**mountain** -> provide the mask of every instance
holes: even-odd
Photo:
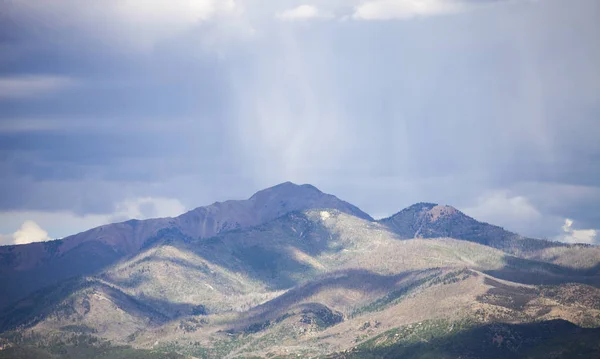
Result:
[[[416,328],[402,327],[384,333],[363,343],[349,351],[331,356],[329,358],[365,359],[422,358],[478,358],[482,359],[505,358],[521,359],[532,358],[600,358],[600,344],[592,344],[600,336],[600,329],[584,329],[563,320],[552,320],[537,323],[517,324],[502,323],[486,325],[465,330],[453,324],[442,322],[428,322]]]
[[[248,228],[276,218],[291,211],[298,211],[313,208],[332,208],[368,220],[373,220],[370,216],[354,206],[332,195],[323,193],[312,185],[297,185],[290,182],[286,182],[258,192],[246,200],[232,200],[194,209],[177,217],[142,220],[132,220],[120,223],[105,225],[56,241],[14,246],[0,246],[0,281],[5,289],[5,295],[0,296],[0,308],[36,290],[59,281],[77,276],[93,274],[119,260],[135,254],[143,247],[149,245],[160,236],[161,231],[177,231],[191,238],[207,238],[226,230]]]
[[[298,357],[331,358],[481,358],[544,358],[595,357],[600,351],[600,248],[593,246],[566,245],[522,237],[489,224],[478,222],[452,207],[418,203],[389,218],[377,221],[355,207],[311,186],[287,183],[259,192],[245,201],[229,201],[202,207],[175,218],[144,221],[131,221],[107,226],[112,234],[102,238],[94,228],[82,243],[102,243],[120,255],[91,272],[76,272],[86,251],[76,252],[69,237],[54,251],[71,246],[70,250],[49,261],[71,268],[71,279],[57,280],[5,306],[0,313],[0,358],[68,358],[145,357],[202,358],[294,358]],[[40,246],[13,246],[11,251],[52,250],[53,242]],[[28,262],[15,260],[4,267],[16,267]],[[0,276],[0,287],[6,288],[6,276]],[[52,268],[41,262],[39,268]]]
[[[356,207],[329,194],[325,194],[312,185],[297,185],[290,182],[286,182],[258,192],[247,200],[241,201],[234,201],[218,202],[206,207],[201,207],[186,213],[178,217],[176,225],[183,233],[194,238],[206,238],[227,230],[247,228],[264,223],[290,212],[316,208],[327,208],[336,209],[363,219],[372,220],[370,216]]]
[[[515,233],[507,231],[500,227],[486,223],[480,222],[466,215],[454,207],[432,203],[417,203],[387,218],[378,221],[386,226],[403,238],[432,238],[447,237],[461,239],[478,243],[496,248],[515,254],[526,254],[542,249],[556,247],[568,247],[567,244],[557,242],[523,237]]]

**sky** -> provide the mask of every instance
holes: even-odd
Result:
[[[95,1],[65,0],[5,0],[0,3],[0,244],[17,244],[60,238],[106,223],[131,219],[170,216],[217,201],[248,198],[255,191],[286,181],[311,184],[356,205],[375,217],[386,217],[418,201],[453,205],[471,216],[528,236],[571,242],[600,243],[600,2],[594,0],[317,0],[310,2],[283,0],[117,0]]]

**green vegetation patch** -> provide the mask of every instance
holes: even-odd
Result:
[[[35,335],[25,337],[19,334],[14,334],[9,338],[9,343],[5,349],[0,351],[0,359],[118,359],[184,359],[184,356],[176,353],[150,350],[135,349],[129,346],[116,346],[111,343],[86,334],[76,334],[59,338],[45,338]]]
[[[390,358],[417,359],[434,358],[438,359],[453,358],[501,359],[508,358],[520,359],[575,358],[600,358],[600,329],[585,329],[562,320],[523,324],[500,324],[478,325],[475,321],[467,320],[455,322],[444,320],[422,322],[388,331],[362,343],[348,352],[331,355],[327,358],[366,359],[383,359]]]

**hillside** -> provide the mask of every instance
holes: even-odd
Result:
[[[174,219],[164,219],[166,228],[141,220],[136,228],[153,228],[149,237],[139,242],[139,249],[105,264],[93,273],[77,273],[81,276],[47,286],[5,307],[0,313],[1,346],[0,357],[58,357],[71,355],[73,346],[86,348],[86,357],[100,358],[110,348],[112,355],[151,356],[159,353],[192,358],[289,357],[419,357],[483,357],[547,357],[598,353],[600,319],[600,254],[597,247],[568,245],[520,237],[495,226],[478,222],[451,207],[420,203],[378,222],[350,204],[305,185],[283,184],[255,194],[248,200],[204,207]],[[579,334],[579,343],[560,352],[547,343],[572,341]],[[58,255],[54,263],[69,264],[67,255]],[[225,212],[238,221],[225,221]],[[199,218],[208,218],[202,225]]]
[[[72,277],[94,274],[121,259],[135,254],[161,236],[161,230],[177,231],[193,239],[206,238],[227,230],[248,228],[271,220],[291,211],[298,211],[314,208],[333,208],[368,220],[372,218],[356,207],[333,196],[322,192],[310,185],[298,185],[287,182],[258,192],[246,200],[219,202],[204,207],[200,207],[174,218],[164,218],[144,220],[134,220],[101,226],[60,240],[16,246],[0,246],[0,282],[6,290],[4,295],[0,297],[0,308],[36,290]]]
[[[446,237],[462,239],[497,248],[512,254],[527,255],[546,248],[568,247],[568,245],[558,242],[523,237],[515,233],[507,231],[500,227],[486,223],[480,222],[470,217],[453,207],[431,203],[418,203],[378,222],[386,226],[403,238],[433,238]]]

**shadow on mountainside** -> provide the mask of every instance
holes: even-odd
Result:
[[[398,359],[435,358],[448,359],[452,358],[493,359],[542,359],[600,358],[600,329],[590,329],[582,328],[563,320],[553,320],[544,322],[521,324],[490,324],[462,329],[457,323],[445,322],[425,322],[391,330],[366,341],[349,351],[328,356],[329,359]]]
[[[182,268],[184,270],[192,270],[208,275],[211,273],[209,267],[204,264],[198,265],[180,258],[173,258],[161,256],[149,256],[135,263],[136,264],[146,264],[151,265],[156,263],[167,264]],[[132,289],[137,289],[145,280],[152,280],[152,278],[145,275],[141,272],[136,272],[122,279],[108,273],[103,273],[98,276],[100,278],[108,281],[113,284],[123,288]]]
[[[260,322],[272,321],[297,309],[298,305],[306,306],[317,304],[312,302],[306,303],[305,301],[316,295],[329,290],[342,289],[352,291],[359,291],[363,293],[381,297],[399,288],[407,286],[429,274],[440,273],[438,269],[405,272],[395,275],[383,275],[362,269],[350,269],[330,273],[316,280],[305,283],[293,288],[281,295],[248,311],[231,329],[231,331],[239,331],[252,324]],[[319,304],[330,311],[325,305]]]
[[[16,334],[10,336],[9,341],[0,353],[0,359],[112,359],[185,359],[187,356],[173,352],[164,352],[159,350],[143,349],[135,349],[130,346],[124,345],[115,345],[109,341],[97,338],[87,334],[79,334],[71,335],[65,338],[55,337],[42,339],[40,336],[24,336]]]
[[[297,260],[288,252],[291,247],[307,250],[311,248],[314,254],[327,249],[326,237],[321,232],[322,228],[315,226],[301,213],[291,213],[282,217],[272,226],[262,225],[247,231],[234,231],[219,236],[201,240],[193,240],[174,228],[162,229],[156,236],[149,238],[144,246],[146,250],[163,245],[170,245],[198,256],[202,259],[231,271],[245,274],[266,284],[273,289],[290,288],[306,278],[313,278],[317,273],[312,266]],[[0,328],[4,330],[21,325],[35,323],[43,319],[72,294],[90,284],[82,276],[72,277],[73,272],[69,264],[76,263],[79,269],[86,268],[84,274],[93,274],[121,259],[111,248],[99,242],[85,242],[61,258],[35,270],[16,273],[12,278],[9,273],[4,273],[8,291],[13,287],[23,286],[33,290],[42,281],[54,278],[58,282],[33,291],[24,299],[18,298],[0,312]],[[141,307],[147,307],[173,319],[192,314],[195,305],[176,303],[147,296],[127,297],[139,302]],[[213,275],[206,264],[196,264],[182,259],[151,255],[146,258],[141,259],[140,263],[166,262],[179,267],[182,271],[193,270],[208,275]],[[146,280],[154,280],[134,273],[123,279],[105,275],[98,277],[124,288],[135,288]],[[91,252],[99,254],[91,260],[84,254]],[[291,229],[295,224],[297,232]]]
[[[266,284],[273,289],[291,288],[300,282],[313,278],[318,272],[312,266],[298,260],[288,251],[291,247],[314,253],[319,253],[328,249],[327,239],[331,237],[323,232],[323,228],[308,220],[304,214],[295,212],[281,217],[271,225],[262,225],[247,231],[236,230],[219,236],[201,240],[193,240],[175,228],[162,229],[157,235],[146,240],[144,248],[151,251],[153,247],[169,245],[197,256],[202,259],[231,271],[245,274]],[[32,324],[43,319],[72,294],[91,283],[80,276],[69,278],[70,268],[66,263],[79,263],[78,268],[86,268],[85,274],[93,274],[118,261],[120,257],[107,246],[99,242],[86,242],[63,257],[35,270],[17,273],[12,280],[7,280],[7,287],[23,285],[34,289],[37,285],[36,279],[46,280],[50,278],[63,279],[58,283],[50,285],[31,293],[24,299],[18,299],[0,312],[0,328],[6,329],[25,324]],[[141,307],[148,307],[164,316],[174,319],[191,314],[196,305],[176,303],[147,296],[131,297],[126,295],[139,303]],[[140,260],[140,263],[166,262],[187,271],[192,270],[208,276],[213,275],[207,265],[194,263],[181,258],[176,258],[151,255]],[[115,278],[105,274],[98,277],[124,288],[135,288],[145,281],[154,279],[139,273],[133,273],[125,278]],[[85,254],[91,252],[99,255],[91,261]]]
[[[25,299],[18,301],[2,310],[0,314],[0,332],[2,332],[20,327],[30,327],[50,316],[54,316],[58,319],[64,319],[78,317],[79,319],[89,311],[89,302],[87,297],[81,297],[84,313],[78,312],[77,298],[71,296],[75,293],[90,290],[88,294],[100,292],[109,297],[111,302],[119,309],[131,315],[149,319],[149,325],[158,325],[167,322],[170,318],[155,309],[156,303],[146,303],[145,298],[135,298],[126,294],[118,289],[93,279],[76,278],[37,291]]]
[[[589,328],[600,327],[600,316],[596,314],[600,307],[600,289],[593,287],[574,283],[549,286],[522,286],[509,284],[487,277],[483,281],[489,288],[487,292],[477,297],[477,302],[490,304],[496,307],[502,307],[509,310],[501,310],[475,311],[483,320],[497,322],[508,322],[513,321],[526,322],[535,320],[552,312],[554,306],[562,306],[564,310],[570,310],[576,313],[580,313],[577,324]],[[544,301],[549,299],[553,304],[543,306],[539,305],[541,297]]]
[[[523,284],[538,285],[554,285],[568,283],[580,283],[596,287],[600,287],[600,263],[591,268],[581,269],[576,269],[550,263],[531,260],[506,255],[502,258],[505,264],[501,269],[484,271],[485,273],[497,278]]]
[[[92,275],[117,262],[122,256],[109,246],[100,242],[84,242],[63,255],[59,256],[53,255],[45,260],[41,265],[32,269],[20,270],[15,270],[6,268],[0,272],[0,279],[3,293],[0,297],[0,309],[38,290],[56,284],[62,281],[81,276]]]
[[[310,260],[325,252],[336,252],[344,249],[331,246],[332,241],[336,236],[328,231],[324,226],[309,219],[304,213],[296,212],[291,212],[271,222],[243,231],[234,230],[212,238],[186,243],[182,249],[190,250],[207,261],[233,272],[242,273],[262,282],[272,290],[278,290],[290,288],[300,283],[314,278],[323,271]],[[299,255],[306,259],[299,259]]]

